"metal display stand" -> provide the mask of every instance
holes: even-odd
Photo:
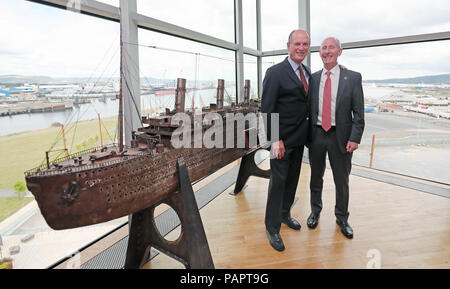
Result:
[[[131,269],[140,268],[148,259],[151,247],[175,259],[184,264],[187,269],[214,269],[214,265],[202,222],[189,177],[187,168],[183,158],[178,159],[178,169],[180,189],[178,192],[159,203],[132,215],[131,220],[129,238],[124,269]],[[161,203],[165,203],[172,207],[179,216],[181,224],[181,233],[179,238],[174,241],[168,241],[161,236],[156,226],[154,218],[154,209]]]
[[[263,170],[256,165],[255,160],[255,154],[260,150],[256,150],[243,156],[241,162],[238,175],[236,182],[235,188],[233,192],[230,192],[230,195],[236,195],[241,192],[250,176],[254,176],[264,178],[270,179],[270,170]]]

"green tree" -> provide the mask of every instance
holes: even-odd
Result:
[[[23,181],[17,181],[14,186],[15,194],[16,194],[19,199],[20,197],[20,199],[24,197],[27,191],[26,185],[25,185]]]

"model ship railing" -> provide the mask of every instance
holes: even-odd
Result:
[[[103,146],[99,146],[92,148],[83,150],[76,153],[71,154],[67,156],[57,158],[48,164],[44,164],[40,166],[36,167],[25,172],[26,177],[27,176],[31,174],[40,173],[38,172],[44,169],[47,169],[52,166],[63,161],[71,159],[90,153],[95,152],[97,151],[105,148],[117,146],[118,145],[114,143],[107,145]],[[46,172],[45,175],[48,175],[49,172]],[[70,167],[71,170],[74,167]],[[86,166],[83,167],[86,168]]]
[[[94,169],[100,168],[113,165],[116,164],[123,163],[124,158],[126,160],[129,158],[133,159],[139,157],[146,155],[148,155],[145,153],[137,153],[139,154],[127,155],[122,158],[117,159],[94,164],[78,166],[78,167],[73,166],[65,168],[63,169],[65,170],[57,170],[53,171],[49,170],[45,171],[40,171],[39,169],[31,170],[27,172],[26,173],[27,176],[33,174],[37,176],[45,176],[60,175],[65,173],[80,172],[84,172],[89,170]],[[45,166],[41,166],[40,169],[45,168]]]

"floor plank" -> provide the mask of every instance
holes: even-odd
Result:
[[[298,199],[291,211],[292,216],[299,220],[302,226],[301,231],[294,231],[282,225],[281,232],[286,248],[284,252],[278,252],[271,248],[265,235],[264,218],[268,184],[268,180],[259,178],[251,177],[243,191],[235,197],[228,194],[233,188],[228,189],[200,211],[216,269],[217,268],[365,268],[374,260],[374,255],[368,255],[369,252],[378,252],[381,268],[450,268],[450,199],[355,176],[350,176],[350,213],[349,222],[354,230],[354,240],[345,239],[336,223],[334,213],[335,193],[331,170],[326,170],[323,197],[324,208],[321,215],[319,226],[313,230],[306,227],[306,220],[310,212],[309,181],[310,173],[309,164],[303,164],[297,195]],[[143,268],[183,268],[185,266],[160,253]],[[178,230],[170,234],[179,234]]]

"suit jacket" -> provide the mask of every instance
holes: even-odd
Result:
[[[336,135],[338,142],[339,148],[342,153],[346,153],[346,146],[348,141],[352,141],[359,144],[363,134],[365,124],[364,117],[364,98],[362,86],[362,78],[360,73],[345,69],[340,69],[340,75],[336,103],[335,117],[336,123]],[[319,91],[322,69],[312,75],[310,82],[310,97],[311,127],[311,136],[313,137],[317,129],[321,129],[317,125],[319,110]]]
[[[286,58],[283,62],[277,64],[269,68],[266,73],[263,84],[261,111],[267,119],[266,126],[267,139],[273,142],[279,140],[271,140],[271,113],[279,113],[279,137],[284,143],[285,147],[292,147],[305,144],[308,138],[309,120],[308,98],[301,80],[297,76]],[[305,77],[311,74],[308,67],[303,66],[308,73]]]

